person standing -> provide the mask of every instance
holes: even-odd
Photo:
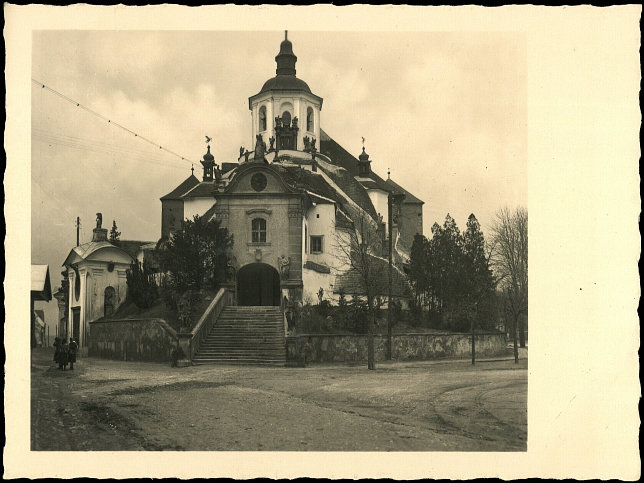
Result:
[[[55,337],[54,346],[55,350],[54,355],[54,359],[53,359],[55,363],[58,363],[59,354],[61,345],[61,340],[59,337]]]
[[[58,360],[59,368],[59,369],[66,370],[66,367],[68,363],[68,345],[66,341],[66,339],[63,339],[60,347]]]
[[[70,337],[70,341],[68,351],[69,359],[68,359],[70,366],[70,370],[74,370],[74,364],[76,361],[78,346],[74,339]]]

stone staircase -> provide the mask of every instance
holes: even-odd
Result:
[[[286,361],[285,339],[283,314],[278,306],[227,306],[223,310],[206,338],[201,344],[198,352],[193,359],[194,364],[245,364],[272,365],[284,366]]]

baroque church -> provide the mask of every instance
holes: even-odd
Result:
[[[393,264],[392,294],[404,298],[408,285],[404,273],[414,236],[422,233],[422,202],[389,177],[385,180],[371,169],[371,161],[363,146],[357,158],[340,145],[321,128],[322,97],[313,93],[307,83],[296,76],[296,56],[286,34],[276,58],[276,75],[267,80],[257,94],[250,96],[248,102],[252,123],[252,151],[241,147],[237,161],[217,164],[209,146],[202,160],[203,172],[200,180],[193,174],[162,198],[161,236],[165,239],[181,226],[183,220],[199,216],[218,220],[235,237],[222,284],[234,292],[237,305],[278,305],[316,300],[318,296],[336,301],[340,295],[354,296],[364,294],[364,284],[348,262],[346,248],[355,238],[359,223],[368,223],[381,240],[370,253],[373,264],[387,268],[390,245]],[[388,288],[386,274],[380,281],[379,294],[385,296]]]

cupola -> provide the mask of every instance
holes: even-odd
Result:
[[[251,111],[252,127],[252,135],[251,142],[255,145],[258,134],[262,136],[264,140],[274,139],[274,147],[275,151],[290,150],[303,150],[304,137],[320,139],[320,114],[323,99],[313,93],[305,81],[296,77],[296,67],[297,57],[293,51],[293,45],[289,38],[286,30],[278,52],[275,57],[276,65],[276,75],[265,82],[259,92],[249,98],[249,107]]]
[[[369,155],[365,151],[364,145],[362,148],[362,152],[359,156],[358,169],[359,167],[359,177],[367,177],[371,174],[370,165],[371,161],[369,159]]]
[[[213,175],[215,163],[214,156],[210,152],[210,144],[207,147],[207,153],[203,155],[203,160],[200,162],[203,166],[203,181],[213,181]]]
[[[297,59],[292,49],[292,43],[288,39],[288,34],[285,30],[285,38],[280,45],[280,50],[278,54],[275,58],[277,64],[276,73],[278,75],[289,75],[296,76],[296,70],[295,66]]]

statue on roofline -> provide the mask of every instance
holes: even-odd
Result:
[[[97,213],[96,216],[96,229],[101,229],[102,227],[102,213]]]

